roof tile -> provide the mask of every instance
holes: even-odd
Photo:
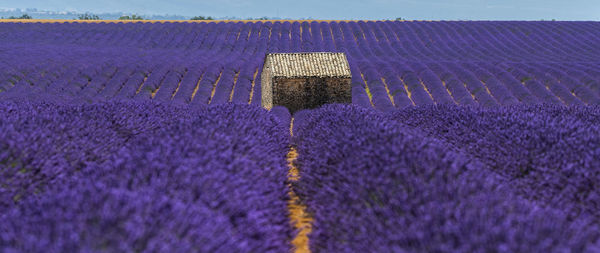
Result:
[[[307,52],[305,53],[275,53],[267,54],[265,61],[266,67],[270,68],[271,73],[271,77],[303,77],[307,76],[316,77],[351,77],[349,65],[344,53],[322,52]]]

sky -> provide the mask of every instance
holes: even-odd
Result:
[[[41,10],[91,12],[96,13],[116,12],[133,13],[142,15],[165,14],[189,16],[234,17],[242,18],[251,17],[277,17],[297,19],[305,18],[322,19],[394,19],[399,17],[409,20],[549,20],[593,20],[600,21],[600,0],[265,0],[172,0],[168,1],[151,0],[20,0],[0,0],[0,9],[15,8],[36,8]]]

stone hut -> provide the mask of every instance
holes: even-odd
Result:
[[[318,52],[310,53],[274,53],[266,55],[261,75],[261,103],[263,107],[269,109],[277,105],[286,106],[291,113],[303,109],[315,108],[327,103],[351,103],[351,75],[348,62],[344,53]]]

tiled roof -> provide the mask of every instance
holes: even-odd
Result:
[[[303,77],[307,76],[314,77],[351,77],[349,65],[344,53],[320,52],[308,52],[304,53],[277,53],[267,54],[265,61],[265,68],[269,68],[272,77]]]

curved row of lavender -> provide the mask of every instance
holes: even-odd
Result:
[[[600,147],[598,122],[600,118],[600,107],[566,107],[519,106],[492,109],[450,106],[428,106],[402,110],[392,114],[384,114],[352,105],[330,105],[314,110],[297,112],[294,118],[294,142],[300,155],[296,162],[302,178],[293,185],[315,220],[310,238],[312,252],[595,252],[600,250],[600,225],[598,213]]]
[[[260,104],[260,74],[265,54],[272,52],[330,51],[347,53],[352,75],[354,103],[387,111],[412,105],[442,104],[481,105],[487,106],[523,103],[551,103],[567,105],[600,103],[600,60],[600,22],[394,22],[390,21],[360,22],[267,22],[252,23],[232,22],[181,23],[0,23],[0,93],[19,93],[35,85],[37,93],[73,94],[85,101],[101,101],[113,98],[133,98],[196,104],[219,104],[227,102]]]
[[[482,162],[489,170],[506,178],[522,197],[563,210],[569,217],[592,216],[596,222],[600,221],[600,106],[570,107],[547,105],[536,105],[532,106],[513,106],[501,108],[477,108],[450,106],[422,107],[410,108],[394,113],[391,118],[425,133],[429,136],[442,140],[449,146],[459,150],[463,150],[472,158]]]
[[[148,102],[109,102],[90,105],[63,105],[52,103],[24,102],[0,102],[0,252],[286,252],[290,250],[292,233],[287,216],[287,188],[285,184],[287,169],[285,158],[289,139],[287,127],[283,127],[276,118],[260,108],[246,105],[226,105],[192,109]]]

